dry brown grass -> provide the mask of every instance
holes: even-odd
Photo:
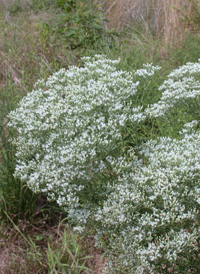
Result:
[[[100,0],[105,10],[107,17],[109,20],[109,27],[114,27],[118,32],[122,31],[127,28],[134,28],[142,25],[142,29],[146,31],[146,33],[150,33],[157,38],[162,38],[167,44],[171,43],[175,43],[182,39],[186,30],[188,28],[188,24],[187,19],[192,17],[192,13],[198,9],[200,14],[200,0],[196,0],[192,1],[188,0]]]

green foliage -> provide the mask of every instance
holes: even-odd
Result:
[[[60,9],[60,11],[57,15],[53,23],[48,23],[48,28],[49,36],[54,36],[54,43],[60,43],[70,50],[75,50],[79,52],[79,53],[88,51],[89,50],[93,50],[97,51],[101,49],[106,46],[111,47],[114,42],[114,36],[118,35],[114,31],[106,29],[104,24],[106,20],[100,7],[96,6],[91,7],[90,5],[80,1],[76,0],[61,0],[56,3]],[[47,23],[43,23],[41,32],[46,34],[47,27]]]
[[[195,34],[191,34],[191,33],[180,43],[179,47],[171,49],[172,50],[168,49],[168,54],[169,62],[164,61],[166,62],[169,67],[176,68],[176,67],[186,63],[189,62],[194,62],[199,59],[200,43],[200,36]]]
[[[57,6],[63,10],[68,11],[66,12],[71,12],[75,7],[76,9],[76,0],[57,0]]]
[[[20,1],[21,0],[18,0],[14,2],[11,2],[8,6],[7,10],[12,14],[15,14],[22,11],[22,7]]]
[[[7,6],[7,11],[13,16],[17,15],[19,13],[26,12],[30,11],[30,9],[35,11],[36,12],[37,12],[43,9],[48,9],[51,7],[55,6],[53,0],[41,0],[43,1],[37,0],[16,0],[12,1],[9,1],[8,5]]]
[[[45,8],[51,8],[49,7],[54,6],[54,0],[31,0],[29,4],[28,2],[29,7],[33,10],[37,11],[41,10]]]
[[[86,262],[86,260],[90,258],[90,256],[85,255],[86,251],[84,248],[84,244],[82,241],[80,246],[80,244],[81,238],[77,235],[71,231],[71,232],[64,230],[64,232],[60,233],[61,242],[60,246],[55,247],[52,249],[49,243],[48,245],[47,256],[47,261],[49,272],[50,273],[52,273],[57,274],[61,272],[64,274],[69,274],[67,273],[76,274],[80,274],[84,272],[82,271],[87,271],[88,274],[91,273],[92,270],[85,266]]]
[[[0,210],[1,216],[5,216],[4,212],[15,216],[15,219],[22,218],[30,215],[38,198],[27,188],[25,184],[18,180],[13,177],[13,173],[15,168],[15,149],[8,140],[16,134],[13,131],[8,129],[7,124],[7,114],[16,106],[17,96],[18,98],[12,79],[8,73],[5,89],[0,89],[0,154],[1,152],[0,161]]]

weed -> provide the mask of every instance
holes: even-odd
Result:
[[[42,26],[41,33],[44,41],[48,35],[50,36],[54,35],[55,37],[56,43],[62,43],[69,50],[76,50],[80,55],[87,51],[91,49],[97,51],[101,49],[106,46],[110,47],[114,40],[114,35],[118,34],[110,30],[106,30],[104,23],[106,20],[101,9],[97,6],[93,5],[92,7],[85,3],[77,0],[70,0],[66,1],[58,1],[57,4],[61,11],[57,16],[55,21],[50,24],[44,23]]]
[[[88,256],[85,256],[85,252],[83,249],[83,241],[81,245],[78,242],[78,236],[75,234],[71,232],[64,230],[64,232],[60,232],[59,234],[62,242],[61,243],[61,248],[57,249],[57,248],[53,250],[52,249],[48,243],[47,258],[48,266],[50,273],[54,273],[56,274],[61,272],[64,273],[79,274],[86,270],[87,270],[87,273],[91,273],[92,270],[85,266],[87,258],[88,259],[92,257]],[[81,240],[80,238],[79,241]]]

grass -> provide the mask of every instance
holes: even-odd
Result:
[[[142,30],[142,33],[146,35],[151,34],[156,38],[160,38],[164,40],[165,44],[170,45],[176,44],[183,39],[187,35],[187,31],[189,31],[199,28],[199,21],[198,23],[200,2],[199,0],[177,0],[173,1],[169,0],[127,0],[129,1],[121,0],[117,1],[113,0],[106,1],[104,0],[100,0],[106,12],[107,16],[109,20],[109,26],[114,28],[118,31],[122,32],[128,28],[131,32],[137,30]]]
[[[32,273],[71,273],[75,274],[84,273],[93,273],[94,269],[98,273],[100,273],[98,269],[103,266],[104,262],[101,258],[102,249],[96,248],[94,246],[94,238],[91,234],[91,231],[87,231],[81,235],[75,233],[67,224],[50,225],[51,219],[38,217],[32,222],[20,220],[16,225],[8,215],[7,216],[10,223],[10,229],[7,228],[8,224],[2,223],[1,226],[0,240],[1,248],[0,257],[1,255],[0,268],[2,272],[8,274],[17,273],[21,274]]]
[[[171,6],[170,1],[129,1],[99,0],[109,21],[102,23],[107,31],[113,28],[118,32],[120,36],[113,36],[112,41],[108,40],[109,35],[104,33],[103,42],[99,48],[87,47],[84,43],[84,48],[72,49],[57,32],[53,31],[53,21],[60,19],[60,9],[55,5],[55,1],[24,0],[18,1],[9,1],[1,0],[0,6],[0,145],[0,268],[3,273],[16,273],[20,274],[31,273],[69,273],[69,268],[73,274],[84,273],[101,274],[106,259],[106,255],[101,261],[102,254],[107,250],[95,248],[94,231],[86,230],[84,235],[75,234],[66,224],[60,223],[64,215],[61,210],[54,204],[50,204],[41,197],[32,193],[26,186],[13,177],[15,162],[15,150],[8,140],[16,134],[7,129],[7,114],[16,107],[20,99],[31,90],[34,83],[40,78],[45,78],[62,67],[66,68],[70,65],[79,64],[80,56],[85,55],[93,55],[97,53],[104,53],[113,58],[121,56],[120,68],[128,70],[139,68],[143,63],[150,62],[161,65],[163,69],[151,88],[152,91],[164,79],[168,72],[180,65],[190,61],[196,61],[199,57],[200,44],[199,27],[199,1],[174,1],[175,8]],[[149,94],[143,94],[140,99],[143,104],[147,104],[148,100],[156,101],[160,95],[153,93]],[[161,122],[160,129],[165,134],[169,134],[171,129],[169,121]],[[165,128],[168,124],[169,131]],[[93,1],[89,1],[92,7]]]

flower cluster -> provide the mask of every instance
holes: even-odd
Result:
[[[136,70],[134,74],[137,76],[139,76],[145,78],[153,76],[155,73],[156,72],[160,70],[162,68],[159,66],[153,66],[152,62],[151,64],[143,64],[143,68],[141,69]]]
[[[106,157],[115,154],[119,154],[122,141],[122,129],[127,122],[140,116],[140,109],[132,107],[132,102],[137,91],[138,81],[134,82],[132,73],[116,69],[120,60],[110,60],[97,54],[94,58],[86,57],[82,59],[86,66],[80,68],[73,66],[67,70],[63,69],[49,77],[47,81],[39,80],[35,85],[35,90],[22,99],[17,109],[9,114],[10,124],[18,133],[17,139],[13,140],[17,149],[17,163],[14,175],[25,182],[35,192],[45,193],[49,199],[54,200],[61,206],[67,207],[69,214],[73,215],[76,208],[77,219],[81,218],[86,220],[89,215],[87,203],[82,201],[86,195],[85,201],[92,201],[101,192],[97,188],[97,182],[108,176],[106,172],[107,166]]]
[[[192,99],[196,100],[196,98],[200,96],[200,80],[199,75],[200,67],[200,63],[187,63],[187,64],[175,70],[168,75],[168,79],[159,87],[159,90],[162,91],[162,96],[159,102],[149,106],[145,111],[145,114],[151,117],[159,117],[163,115],[178,104],[182,104],[187,102],[187,101]]]
[[[99,233],[107,233],[111,236],[110,247],[111,253],[106,272],[111,268],[116,270],[125,269],[130,273],[162,273],[164,268],[175,267],[177,262],[182,261],[184,254],[191,253],[197,249],[197,242],[199,235],[200,187],[200,139],[199,122],[196,117],[184,126],[177,139],[168,137],[157,137],[135,147],[131,147],[131,140],[126,143],[127,132],[130,126],[132,132],[150,117],[156,119],[166,114],[175,106],[196,102],[199,107],[200,83],[199,79],[200,63],[189,63],[172,72],[158,90],[163,91],[159,101],[145,108],[136,104],[137,92],[141,81],[146,80],[156,73],[160,68],[149,63],[137,71],[129,72],[118,69],[119,60],[109,60],[105,56],[97,55],[93,58],[89,57],[83,58],[84,66],[80,68],[73,66],[67,70],[63,69],[54,74],[45,81],[41,80],[36,83],[34,91],[22,99],[17,109],[9,114],[10,126],[18,132],[17,137],[12,140],[16,147],[16,153],[17,163],[15,171],[15,175],[28,185],[34,192],[43,193],[66,209],[70,218],[77,222],[77,230],[81,230],[82,224],[91,221],[99,228]]]
[[[101,230],[112,232],[116,238],[112,243],[112,248],[120,251],[123,255],[121,258],[122,268],[128,266],[134,274],[140,269],[139,273],[143,273],[141,269],[149,273],[153,270],[156,263],[162,259],[174,263],[179,259],[182,253],[186,250],[191,252],[196,249],[196,242],[199,236],[198,227],[196,223],[198,216],[200,207],[199,203],[200,191],[200,131],[189,134],[185,134],[181,140],[177,140],[163,137],[156,140],[151,140],[137,149],[147,164],[143,165],[138,162],[138,167],[134,168],[129,163],[129,169],[122,161],[119,171],[118,184],[112,186],[112,192],[104,203],[103,208],[99,208],[95,216],[96,220],[102,224]],[[119,264],[119,257],[117,260]]]

